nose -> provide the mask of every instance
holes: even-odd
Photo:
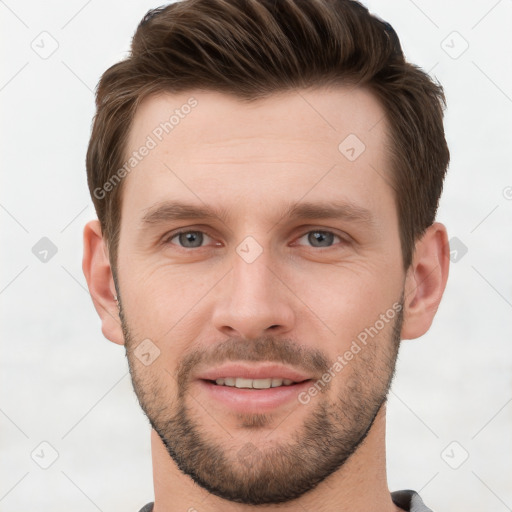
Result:
[[[233,268],[223,280],[217,296],[213,317],[214,326],[224,335],[242,337],[248,339],[253,339],[270,334],[274,335],[283,334],[291,330],[295,321],[295,315],[293,307],[294,298],[290,285],[286,283],[276,270],[264,251],[255,261],[249,263],[236,253],[233,258]]]

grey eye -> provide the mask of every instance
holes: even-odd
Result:
[[[178,238],[180,245],[185,248],[196,248],[201,247],[204,239],[204,234],[199,231],[188,231],[186,232],[178,233],[171,238],[171,240]]]
[[[305,234],[302,238],[306,237],[309,244],[314,247],[328,247],[332,245],[335,237],[340,238],[336,235],[328,231],[314,230]]]

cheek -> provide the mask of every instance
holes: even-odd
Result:
[[[222,277],[223,272],[196,268],[159,263],[155,265],[134,261],[126,263],[120,271],[121,291],[125,315],[130,325],[139,335],[154,339],[164,351],[163,340],[173,339],[173,350],[180,352],[177,344],[183,343],[185,348],[190,345],[190,340],[196,338],[194,330],[199,331],[205,320],[197,321],[198,316],[201,312],[201,304]]]
[[[323,329],[342,348],[366,328],[371,326],[387,311],[391,317],[402,292],[402,276],[398,265],[388,265],[387,268],[381,264],[373,264],[366,262],[348,266],[338,265],[319,266],[309,273],[304,270],[295,284],[290,286],[294,292],[307,306],[306,314]],[[289,281],[294,278],[290,274]]]

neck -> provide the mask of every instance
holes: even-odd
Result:
[[[387,485],[385,447],[385,405],[382,406],[369,433],[358,449],[342,467],[322,482],[315,488],[292,502],[277,505],[265,506],[265,512],[291,512],[300,509],[321,512],[368,512],[372,511],[387,512],[401,511],[392,501]],[[152,429],[151,436],[155,499],[154,512],[248,512],[260,510],[261,507],[230,502],[211,494],[193,482],[191,478],[180,471],[170,456],[156,432]]]

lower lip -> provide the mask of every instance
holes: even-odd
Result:
[[[198,380],[199,384],[209,398],[221,403],[236,412],[243,413],[256,413],[269,412],[279,407],[294,401],[300,403],[297,396],[311,385],[310,380],[291,385],[265,389],[248,389],[219,385],[206,380]]]

